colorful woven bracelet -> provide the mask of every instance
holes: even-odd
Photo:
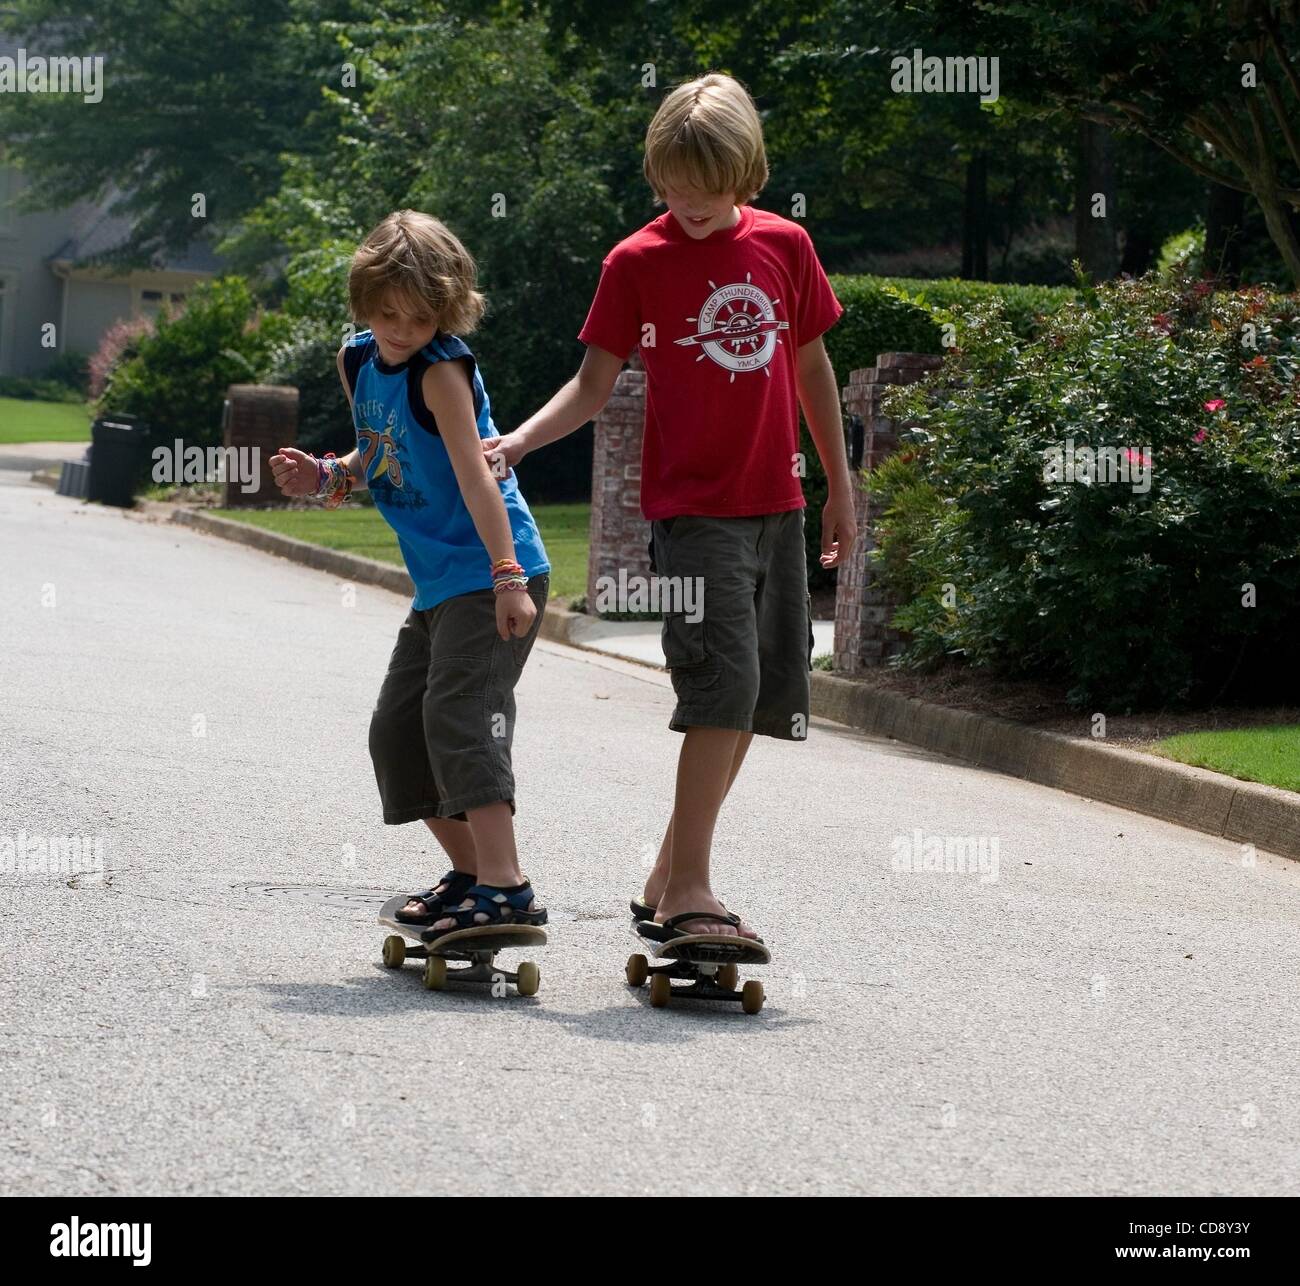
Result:
[[[328,452],[324,458],[318,460],[318,481],[317,494],[322,497],[324,506],[329,509],[338,508],[345,502],[353,487],[353,479],[342,460],[337,459],[333,452]]]

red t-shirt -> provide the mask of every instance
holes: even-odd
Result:
[[[797,349],[824,333],[843,313],[817,257],[809,235],[799,223],[746,205],[735,225],[692,240],[670,210],[615,246],[603,263],[599,286],[578,339],[625,359],[638,343],[646,372],[646,413],[642,460],[641,509],[647,521],[681,515],[752,516],[805,507],[794,458],[798,450]]]

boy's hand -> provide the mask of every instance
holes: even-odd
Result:
[[[284,494],[292,496],[316,495],[318,484],[318,466],[314,457],[292,447],[285,447],[270,458],[270,464],[275,482]]]
[[[839,565],[846,560],[853,546],[857,532],[854,504],[852,495],[832,493],[823,509],[820,565],[828,569]]]
[[[530,595],[524,590],[506,590],[496,594],[496,620],[498,633],[504,641],[512,637],[525,637],[537,614],[537,608]]]
[[[513,468],[526,453],[526,449],[518,434],[514,433],[503,437],[499,435],[482,440],[483,450],[490,466],[493,477],[499,481],[508,476]]]

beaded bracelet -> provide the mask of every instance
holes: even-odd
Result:
[[[511,576],[495,580],[493,586],[494,594],[512,590],[526,591],[528,580],[527,576]]]

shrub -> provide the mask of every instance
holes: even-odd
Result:
[[[889,414],[911,422],[900,455],[867,478],[884,507],[877,557],[882,576],[901,606],[894,623],[912,636],[903,661],[915,665],[953,654],[982,667],[1065,680],[1072,702],[1105,708],[1213,701],[1226,693],[1281,699],[1298,688],[1291,650],[1300,621],[1300,309],[1295,296],[1270,295],[1261,288],[1219,294],[1187,277],[1171,284],[1151,276],[1104,285],[1058,310],[1035,340],[1021,339],[995,301],[975,311],[946,367],[921,384],[900,388],[885,399]],[[1130,476],[1119,482],[1092,475],[1075,450],[1113,448]],[[1149,463],[1148,491],[1134,469]],[[1067,459],[1076,464],[1075,480],[1061,467]]]
[[[46,368],[43,373],[44,378],[77,395],[77,400],[84,400],[88,390],[89,376],[89,356],[76,350],[68,350],[59,354]]]
[[[0,397],[5,397],[26,400],[80,403],[85,399],[64,384],[46,377],[0,376]]]
[[[1157,261],[1156,270],[1160,275],[1170,278],[1200,275],[1204,256],[1205,229],[1201,227],[1186,230],[1168,237],[1162,244]]]
[[[92,401],[101,398],[110,376],[118,363],[138,351],[138,341],[144,336],[153,332],[154,326],[152,318],[146,316],[132,319],[124,319],[115,323],[104,333],[96,350],[89,359],[88,370],[89,381],[88,392]]]
[[[205,283],[191,293],[182,312],[175,316],[160,315],[153,334],[145,333],[128,342],[133,348],[110,370],[105,387],[95,407],[97,413],[124,412],[137,416],[149,429],[154,442],[166,444],[175,438],[203,447],[220,444],[223,401],[230,383],[256,383],[264,377],[272,348],[284,339],[286,324],[281,316],[256,314],[248,286],[239,278],[231,277]]]
[[[1004,302],[1006,316],[1016,333],[1029,338],[1041,324],[1041,320],[1074,296],[1074,290],[1053,287],[1011,286],[955,279],[927,280],[836,275],[829,278],[845,311],[839,322],[824,337],[839,385],[845,385],[852,370],[874,366],[880,353],[913,351],[934,354],[944,353],[941,324],[947,320],[956,325],[959,339],[967,313],[979,304],[995,298]],[[807,426],[800,426],[800,448],[808,465],[803,487],[809,511],[805,534],[811,589],[835,584],[836,573],[820,568],[820,516],[829,488]]]

